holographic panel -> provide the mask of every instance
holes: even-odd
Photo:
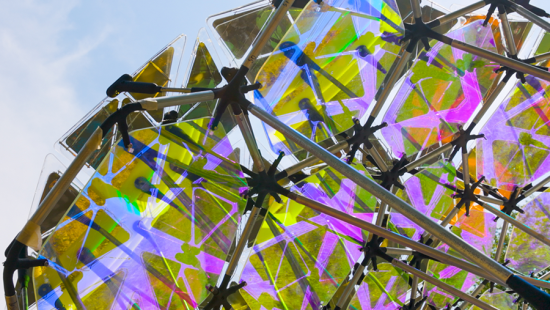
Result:
[[[404,183],[405,191],[399,190],[396,195],[430,218],[437,222],[445,218],[445,216],[455,204],[451,196],[454,193],[441,184],[455,184],[456,171],[452,164],[442,161],[438,161],[428,167],[422,172],[410,178]],[[390,218],[391,222],[396,226],[398,232],[415,240],[419,239],[425,230],[401,214],[393,211]]]
[[[401,21],[400,16],[385,2],[335,0],[323,1],[320,5],[313,2],[309,3],[261,69],[256,78],[263,86],[260,90],[255,92],[255,103],[271,113],[288,125],[317,142],[331,137],[335,134],[351,128],[353,124],[353,117],[360,118],[364,115],[377,90],[395,59],[400,48],[398,44]],[[272,149],[276,152],[296,153],[300,148],[290,142],[282,135],[268,126],[264,126]]]
[[[138,309],[182,309],[195,306],[207,297],[206,284],[215,285],[235,235],[246,202],[239,195],[239,188],[245,184],[239,165],[232,161],[232,147],[221,128],[215,131],[206,130],[210,118],[132,132],[130,136],[135,150],[133,154],[128,153],[120,141],[99,166],[96,173],[86,186],[43,247],[40,254],[50,260],[50,267],[35,268],[34,282],[39,300],[37,309],[72,308],[79,304],[89,309],[133,308]]]
[[[107,118],[119,108],[129,103],[148,97],[166,96],[166,93],[158,93],[154,95],[123,92],[114,98],[105,98],[63,137],[59,141],[60,145],[64,147],[64,151],[68,151],[73,155],[79,152],[98,126],[102,124]],[[133,74],[134,81],[155,83],[160,86],[173,87],[180,87],[182,76],[178,76],[179,63],[185,46],[185,36],[181,35],[155,55],[144,65]],[[150,113],[145,111],[134,113],[128,117],[127,121],[130,131],[150,127],[154,124],[162,121],[163,111],[159,110]],[[120,136],[117,132],[115,127],[108,132],[102,142],[100,149],[93,152],[88,162],[95,170],[109,152],[112,146],[113,141],[117,141]]]
[[[456,184],[459,188],[462,184],[456,181],[456,170],[451,164],[443,161],[438,161],[429,166],[423,171],[410,178],[404,183],[405,191],[398,191],[397,195],[418,210],[433,220],[438,222],[444,218],[458,202],[451,197],[452,192],[441,184]],[[492,220],[496,217],[477,205],[471,205],[470,216],[466,218],[464,206],[450,223],[452,227],[451,231],[487,255],[491,255],[492,247],[495,242],[496,223]],[[427,272],[442,281],[460,290],[466,291],[477,281],[478,277],[461,269],[441,263],[430,261]],[[398,233],[408,236],[414,240],[420,240],[424,230],[404,216],[396,212],[392,212],[390,219]],[[447,303],[453,301],[455,297],[440,289],[428,283],[425,292],[428,297],[428,302],[437,307],[445,307]],[[443,243],[437,248],[459,258],[463,256]]]
[[[479,299],[493,306],[498,309],[503,310],[508,310],[517,309],[519,305],[514,304],[514,300],[513,296],[503,291],[497,290],[499,289],[494,289],[492,293],[488,290],[482,294],[482,295]],[[470,309],[475,310],[480,310],[480,308],[474,306]]]
[[[546,245],[516,228],[513,229],[506,254],[506,258],[510,260],[509,266],[520,272],[527,274],[534,272],[538,272],[550,265],[550,248]],[[550,238],[550,192],[544,192],[535,199],[526,205],[523,209],[525,212],[524,214],[518,213],[516,219],[532,229]]]
[[[265,221],[259,231],[257,239],[251,255],[244,268],[241,278],[247,285],[241,293],[251,309],[319,309],[322,301],[325,306],[361,255],[360,248],[365,239],[364,232],[360,229],[321,213],[316,212],[302,205],[284,198],[281,205],[271,199]],[[376,201],[374,197],[332,169],[324,169],[304,180],[292,188],[293,191],[337,209],[371,222]],[[357,169],[366,173],[360,165],[354,165]]]
[[[453,48],[440,42],[431,42],[432,48],[429,52],[423,52],[417,60],[398,91],[384,118],[389,126],[381,130],[382,134],[396,156],[411,155],[439,141],[447,143],[457,131],[457,126],[462,125],[468,120],[490,87],[496,75],[493,71],[496,65],[489,61]],[[495,41],[491,27],[483,27],[480,20],[447,33],[448,37],[460,41],[465,42],[492,52],[497,52]]]
[[[224,13],[219,14],[208,18],[208,22],[213,30],[219,37],[232,57],[230,57],[233,63],[235,61],[240,64],[243,61],[247,51],[259,34],[274,11],[273,7],[261,2],[259,3],[252,3],[243,7]],[[247,74],[247,78],[251,81],[255,78],[258,71],[274,48],[278,45],[285,34],[302,11],[302,9],[291,7],[286,16],[282,19],[266,44],[260,52],[259,56],[252,66]]]
[[[219,87],[223,80],[220,70],[216,64],[215,58],[217,59],[211,40],[204,28],[199,31],[195,45],[189,67],[189,72],[187,80],[184,84],[184,88],[214,88]],[[184,105],[179,107],[178,116],[179,120],[187,120],[213,116],[217,102],[217,100],[210,100],[205,102],[200,102],[193,105]],[[224,113],[221,119],[221,123],[227,133],[228,132],[236,125],[232,113]]]
[[[474,208],[470,212],[470,217],[461,216],[457,223],[451,228],[452,232],[477,249],[481,252],[490,257],[495,241],[496,225],[493,214]],[[472,287],[480,278],[457,267],[448,265],[434,261],[429,261],[427,273],[433,276],[441,281],[454,287],[462,291],[466,291]],[[452,304],[456,297],[430,284],[426,284],[425,294],[428,295],[427,301],[431,304],[439,308],[446,307],[448,302]],[[437,249],[459,258],[464,258],[461,254],[455,251],[446,244],[441,244]]]
[[[378,271],[370,271],[363,280],[353,299],[351,300],[349,309],[381,309],[390,310],[399,309],[403,306],[407,299],[407,292],[409,288],[408,282],[409,278],[408,274],[388,263],[378,264]]]
[[[487,125],[480,131],[486,138],[477,140],[477,175],[484,175],[491,185],[511,192],[515,186],[523,187],[545,174],[550,168],[550,131],[548,126],[550,113],[550,107],[548,99],[549,82],[526,75],[527,83],[523,84],[518,81],[515,87],[505,100],[488,120]]]

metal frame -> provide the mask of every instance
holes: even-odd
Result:
[[[287,169],[279,176],[284,178],[320,160],[325,163],[380,199],[379,215],[385,213],[385,206],[389,206],[406,216],[432,236],[444,242],[465,256],[472,264],[458,259],[425,245],[401,236],[380,227],[381,219],[374,225],[294,193],[289,193],[288,197],[297,202],[378,235],[394,241],[500,284],[509,286],[520,277],[498,263],[499,256],[497,253],[496,261],[486,256],[452,233],[444,227],[456,213],[451,212],[440,225],[430,219],[372,180],[366,177],[336,157],[332,153],[349,147],[348,141],[341,142],[326,150],[286,125],[267,112],[252,104],[243,107],[262,121],[285,135],[289,139],[313,155],[292,167]],[[92,152],[100,144],[102,132],[98,129],[84,147],[17,237],[17,241],[38,250],[40,246],[40,225],[83,166]],[[550,73],[513,59],[508,58],[444,36],[438,36],[433,38],[458,49],[491,60],[513,69],[550,81]],[[257,58],[260,52],[285,14],[292,5],[295,0],[284,0],[273,15],[253,45],[241,68],[247,70]],[[189,104],[218,98],[216,90],[211,90],[170,97],[164,97],[139,101],[145,110],[155,110],[177,105]],[[367,122],[369,126],[373,123],[410,58],[412,54],[405,49],[384,84]],[[257,202],[252,209],[226,269],[222,282],[226,282],[232,277],[246,245],[262,204]],[[249,120],[241,111],[235,111],[236,119],[254,163],[256,170],[261,173],[265,171],[264,162],[259,152]],[[438,286],[456,296],[485,309],[494,308],[415,269],[394,258],[392,264],[414,275],[415,279],[419,278]],[[485,1],[481,1],[427,23],[428,27],[436,27],[451,21],[486,5]],[[479,204],[506,221],[505,227],[510,223],[528,233],[546,244],[550,245],[550,240],[492,207]],[[442,153],[450,149],[450,145],[445,145],[407,165],[404,170],[408,172],[434,159]],[[519,5],[513,3],[508,4],[520,14],[550,32],[550,24]],[[471,126],[475,126],[504,87],[505,82],[501,81],[471,122]],[[506,14],[501,14],[505,38],[511,55],[517,55]],[[358,267],[341,300],[348,297],[366,266],[360,265],[364,268]],[[467,150],[462,151],[464,182],[466,187],[470,186],[467,159]],[[421,21],[422,14],[419,0],[411,0],[413,14],[416,21]],[[381,170],[388,169],[379,153],[373,148],[368,151],[379,165]],[[550,181],[550,176],[523,193],[528,197]],[[522,279],[545,288],[550,287],[549,283],[531,279]],[[190,89],[166,88],[162,91],[189,93]],[[17,301],[14,305],[12,296],[6,296],[9,303],[8,309],[18,309]],[[550,59],[550,53],[534,57],[537,61]],[[411,250],[393,250],[395,254],[407,255]],[[503,234],[499,241],[499,249],[502,250]],[[491,203],[501,203],[499,199],[492,199]],[[411,293],[411,299],[415,299],[416,293]]]

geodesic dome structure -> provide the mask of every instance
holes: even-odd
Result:
[[[26,308],[28,284],[23,273],[14,288],[13,272],[32,268],[31,297],[38,309],[383,309],[545,309],[549,303],[550,253],[548,191],[550,151],[548,98],[550,29],[546,12],[524,1],[490,0],[477,2],[451,13],[433,3],[403,0],[335,0],[321,1],[260,1],[209,18],[195,41],[187,72],[179,71],[186,36],[176,38],[134,73],[121,76],[107,91],[107,97],[59,141],[59,153],[74,158],[67,170],[49,158],[40,184],[46,188],[33,215],[8,250],[3,276],[9,309]],[[83,167],[91,174],[85,185],[72,181]],[[27,247],[32,248],[34,257],[27,257]]]

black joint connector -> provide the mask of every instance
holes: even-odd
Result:
[[[106,92],[107,96],[112,98],[116,97],[119,93],[124,92],[131,92],[149,94],[155,94],[161,91],[163,88],[154,83],[134,82],[132,77],[128,74],[124,74],[119,78],[108,88]]]
[[[113,125],[118,124],[118,129],[122,136],[123,141],[125,146],[130,153],[133,152],[131,143],[128,132],[127,117],[130,113],[142,110],[144,110],[139,102],[135,102],[126,105],[116,111],[107,118],[100,126],[103,132],[103,138],[104,138]]]
[[[390,169],[385,172],[381,172],[381,175],[377,175],[373,176],[373,179],[381,181],[380,185],[389,191],[393,185],[400,189],[405,190],[404,186],[400,183],[400,178],[405,172],[403,169],[409,162],[406,156],[407,155],[403,155],[401,159],[393,161],[393,165],[391,169]]]
[[[220,121],[223,114],[227,110],[227,106],[231,106],[234,114],[239,116],[244,111],[246,114],[248,108],[252,103],[246,99],[243,92],[261,88],[261,84],[255,84],[248,87],[242,87],[247,85],[246,74],[249,69],[243,65],[239,69],[223,67],[220,74],[228,81],[228,84],[221,88],[213,90],[215,96],[219,101],[214,112],[214,117],[210,124],[210,129],[216,129]]]
[[[372,123],[368,121],[365,125],[361,125],[359,119],[353,119],[354,123],[353,127],[354,131],[354,134],[351,138],[347,139],[348,145],[352,146],[346,156],[346,160],[348,164],[352,163],[356,153],[363,144],[367,149],[371,149],[375,146],[369,141],[370,137],[374,135],[374,133],[383,128],[387,127],[387,123],[383,123],[376,126],[372,126]],[[377,165],[373,160],[372,162],[376,167]]]
[[[278,203],[282,203],[282,200],[279,195],[287,196],[291,192],[277,183],[277,168],[281,161],[284,155],[284,152],[280,152],[278,157],[269,168],[267,172],[264,171],[256,173],[246,168],[243,169],[243,172],[248,175],[247,182],[249,189],[242,195],[246,198],[251,198],[254,194],[258,194],[255,205],[260,208],[265,198],[270,194]]]

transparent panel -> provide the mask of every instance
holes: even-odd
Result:
[[[371,5],[366,2],[328,1],[319,5],[311,1],[298,18],[294,26],[285,36],[259,72],[256,79],[264,86],[255,93],[255,103],[279,118],[285,123],[315,141],[324,140],[352,127],[354,118],[361,118],[365,113],[384,77],[394,61],[399,50],[397,33],[401,28],[401,18],[387,3],[381,1],[375,5]],[[268,126],[264,126],[272,148],[275,152],[282,151],[293,153],[300,149],[282,135]]]
[[[80,304],[104,309],[115,303],[123,308],[138,307],[142,309],[155,307],[180,309],[195,306],[207,296],[206,284],[215,285],[234,237],[246,202],[238,194],[244,181],[239,166],[230,155],[232,147],[221,128],[215,131],[206,131],[209,118],[155,128],[138,130],[131,133],[131,139],[135,150],[133,154],[128,153],[119,141],[98,167],[97,171],[42,248],[40,254],[51,260],[50,267],[37,268],[34,274],[34,282],[39,298],[38,309],[50,309],[62,305],[67,308]]]

